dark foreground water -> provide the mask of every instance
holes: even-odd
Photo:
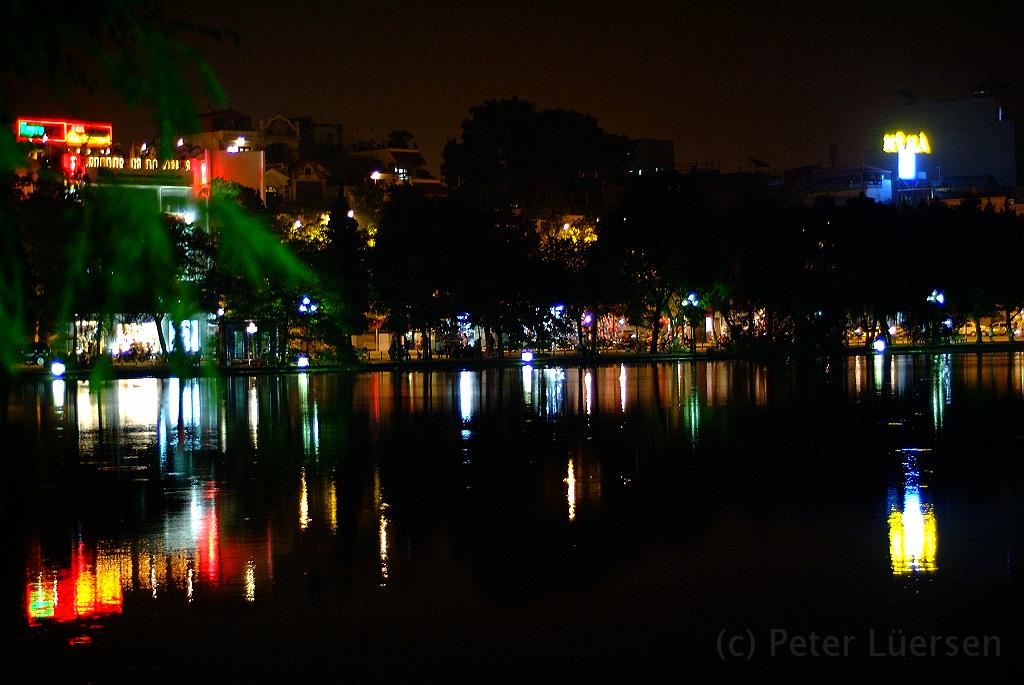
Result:
[[[14,662],[43,679],[202,679],[208,675],[285,679],[316,673],[343,680],[701,680],[751,677],[814,663],[842,676],[853,668],[942,674],[954,652],[972,669],[1019,666],[1024,474],[1024,357],[967,354],[844,359],[806,368],[723,362],[574,368],[233,378],[216,381],[124,380],[102,384],[50,381],[15,386],[3,452],[5,588]]]

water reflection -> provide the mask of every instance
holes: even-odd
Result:
[[[932,374],[931,393],[931,402],[934,427],[936,431],[940,430],[944,422],[946,406],[952,402],[952,389],[950,363],[951,365],[950,355],[946,354],[933,356],[934,369]]]
[[[388,527],[390,523],[387,512],[389,505],[384,501],[379,468],[375,468],[373,473],[374,491],[374,498],[378,520],[378,549],[380,568],[380,587],[386,587],[389,579],[389,552]]]
[[[533,366],[528,364],[523,366],[522,371],[522,376],[523,396],[525,405],[532,410],[533,407],[533,399],[532,395],[533,385]]]
[[[888,519],[891,563],[893,575],[909,575],[917,573],[934,573],[937,569],[936,559],[937,549],[937,521],[933,505],[924,498],[922,491],[921,477],[918,461],[921,450],[904,450],[902,498],[898,495],[896,488],[889,491],[889,514]]]
[[[573,458],[569,458],[567,468],[567,475],[565,480],[567,491],[566,497],[568,508],[568,518],[570,522],[574,521],[576,517],[576,483],[574,462]]]
[[[187,381],[144,379],[97,384],[47,381],[14,402],[11,413],[41,438],[28,456],[39,462],[25,489],[55,494],[19,513],[30,551],[14,586],[30,626],[60,622],[144,621],[172,604],[196,613],[225,603],[287,613],[320,601],[337,616],[365,618],[378,600],[404,618],[407,598],[445,595],[454,615],[472,605],[487,606],[526,585],[541,595],[569,579],[592,578],[578,587],[609,587],[625,596],[647,581],[616,585],[623,565],[657,576],[662,558],[697,568],[716,555],[724,532],[747,558],[766,561],[754,574],[788,568],[798,586],[805,580],[766,539],[824,544],[837,534],[863,558],[883,559],[887,524],[890,569],[864,564],[831,564],[829,582],[856,590],[879,581],[905,591],[891,576],[952,577],[964,535],[957,527],[956,489],[930,472],[965,459],[962,413],[978,406],[1005,414],[987,425],[990,433],[1013,439],[1024,409],[1021,355],[982,365],[971,355],[839,359],[830,375],[792,365],[739,362],[627,364],[574,369],[520,367],[479,371],[237,378]],[[890,452],[907,445],[892,483],[878,460],[863,459],[867,444]],[[1012,559],[1018,529],[1004,522],[996,535],[994,560]],[[834,501],[818,503],[798,496],[841,474]],[[738,579],[710,574],[699,581],[705,594],[721,598]],[[993,484],[996,513],[1013,523],[1021,506]],[[699,512],[730,510],[727,530]],[[938,513],[943,515],[942,574],[937,573]],[[974,563],[987,574],[1007,574],[987,557]],[[823,541],[806,519],[831,521]],[[939,508],[927,485],[943,485]],[[986,406],[989,395],[1014,400]],[[784,445],[785,459],[766,459]]]
[[[468,370],[460,372],[459,379],[459,399],[461,415],[463,422],[468,422],[472,419],[474,407],[474,402],[476,390],[474,386],[474,373]]]
[[[257,583],[261,577],[256,560],[271,556],[270,536],[250,538],[235,533],[223,540],[217,505],[219,494],[213,483],[193,487],[186,505],[165,513],[161,526],[128,538],[118,533],[96,537],[78,536],[71,544],[70,553],[65,557],[60,545],[44,538],[34,537],[28,562],[27,615],[30,624],[100,619],[107,615],[121,613],[127,595],[145,595],[151,600],[160,600],[166,592],[172,601],[193,602],[198,587],[242,586],[245,601],[254,601]]]

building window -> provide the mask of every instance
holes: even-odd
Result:
[[[160,196],[161,208],[164,213],[174,215],[185,215],[188,210],[188,200],[189,188],[160,188]]]

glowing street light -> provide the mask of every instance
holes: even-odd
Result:
[[[250,320],[246,328],[246,333],[250,335],[255,335],[258,331],[257,324],[256,326],[255,322]]]
[[[928,303],[934,303],[940,306],[944,305],[945,299],[944,292],[933,289],[931,293],[927,298]]]
[[[534,354],[532,350],[528,349],[524,349],[521,354],[521,359],[524,364],[532,364],[534,358]]]
[[[308,356],[304,355],[299,355],[297,360],[297,364],[298,368],[304,369],[309,367],[309,360]]]
[[[874,341],[873,346],[874,351],[879,354],[883,354],[886,349],[886,343],[884,338],[880,336]]]
[[[56,378],[62,378],[66,370],[66,367],[62,360],[58,359],[54,359],[51,364],[50,370],[53,377]]]

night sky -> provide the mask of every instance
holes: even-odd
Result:
[[[238,31],[241,42],[192,39],[220,76],[232,106],[259,119],[278,113],[344,123],[346,141],[382,137],[397,127],[411,130],[436,173],[446,139],[457,136],[470,108],[488,99],[517,96],[545,107],[562,107],[592,114],[608,132],[675,140],[677,166],[717,159],[723,171],[752,170],[751,156],[767,162],[776,170],[828,160],[829,143],[838,144],[840,165],[862,163],[866,146],[880,144],[879,117],[897,101],[896,89],[907,88],[920,98],[966,96],[974,84],[997,78],[1019,95],[1024,78],[1024,61],[1007,5],[986,10],[976,3],[955,6],[845,3],[838,8],[773,2],[758,10],[731,3],[505,3],[341,2],[328,9],[314,9],[316,3],[186,2],[168,4],[168,13],[201,24]],[[132,112],[108,97],[82,98],[78,115],[113,121],[118,140],[142,137],[153,130],[142,112]],[[61,115],[47,94],[24,93],[25,115]]]

